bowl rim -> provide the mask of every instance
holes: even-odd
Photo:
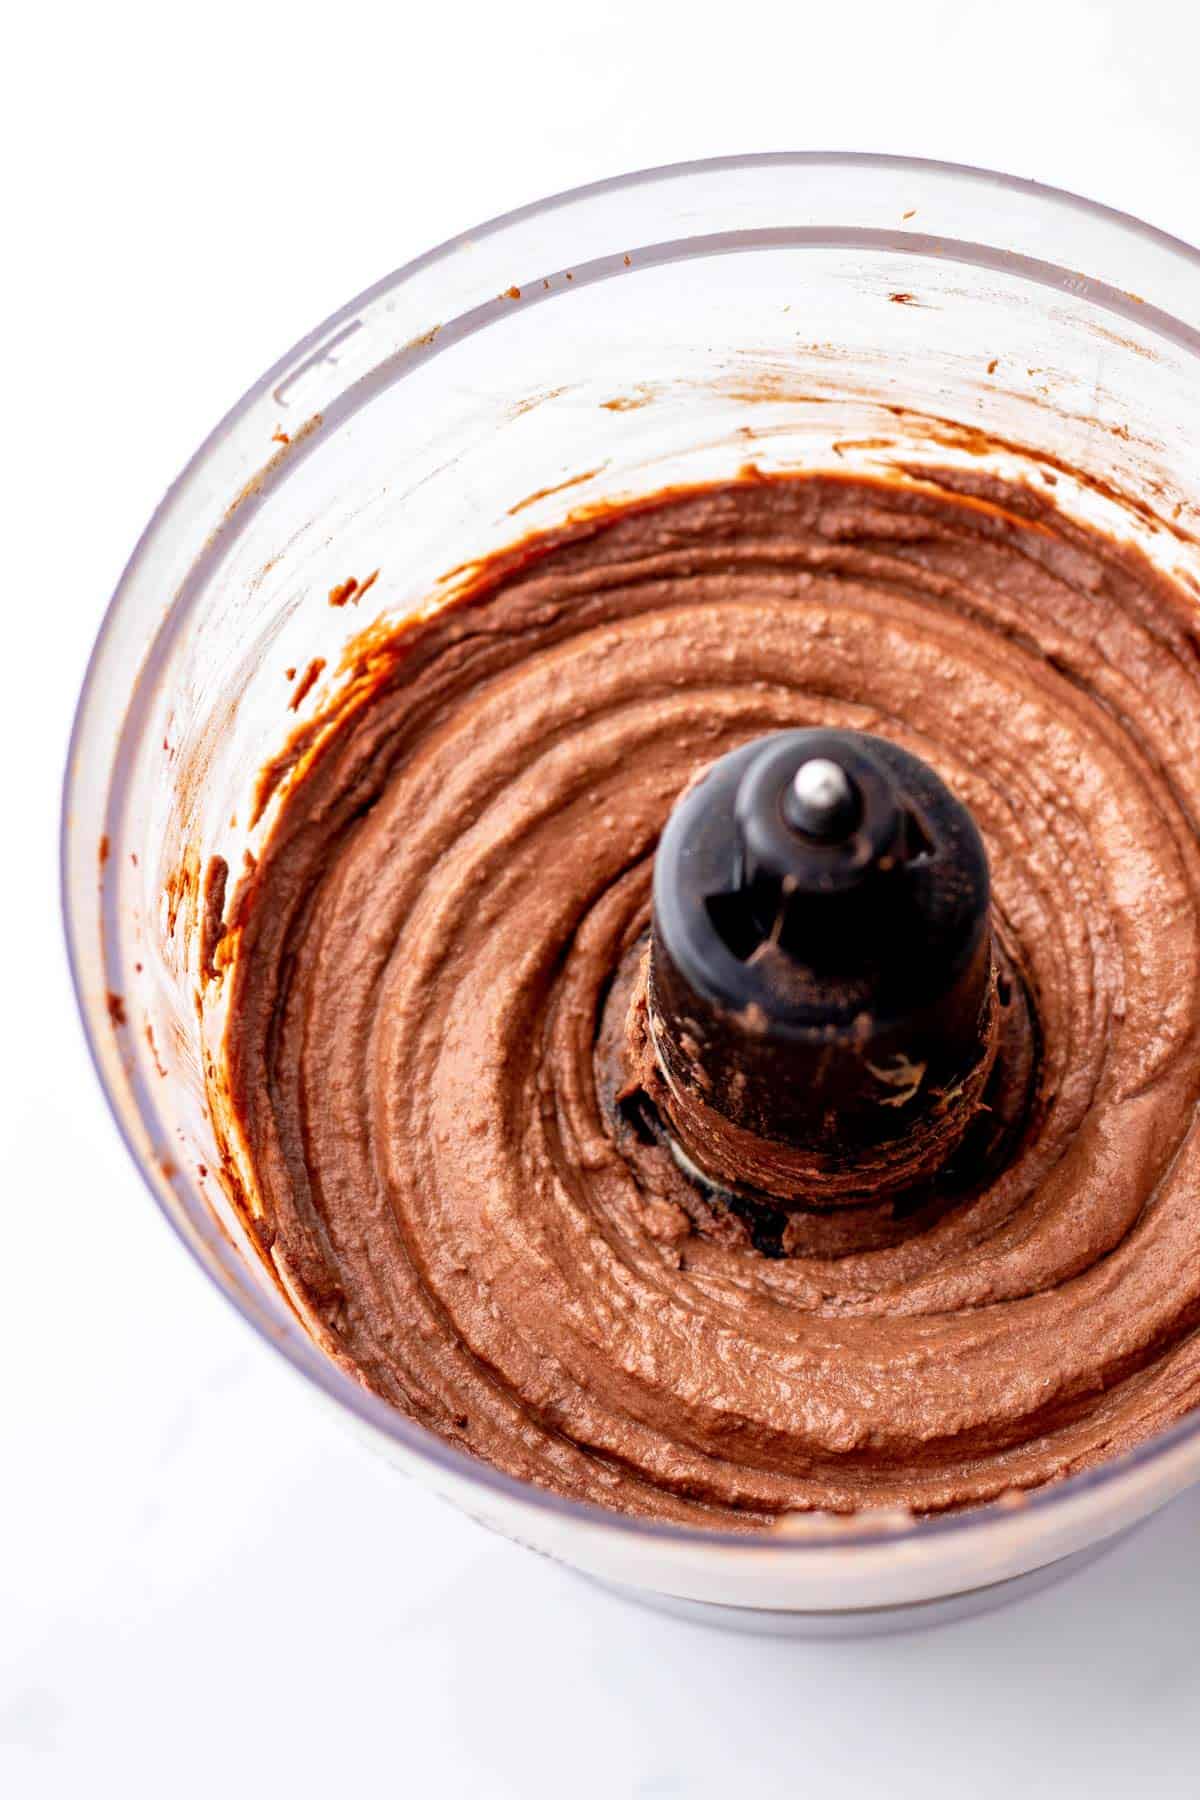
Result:
[[[219,420],[166,491],[135,544],[105,610],[87,661],[70,731],[62,783],[59,841],[59,893],[69,973],[89,1056],[115,1127],[156,1206],[189,1255],[260,1339],[328,1398],[364,1425],[454,1478],[523,1506],[605,1532],[685,1546],[710,1546],[741,1557],[842,1553],[1000,1534],[1001,1527],[1050,1512],[1061,1518],[1069,1501],[1098,1494],[1200,1437],[1200,1409],[1130,1451],[1022,1494],[1020,1510],[995,1502],[962,1512],[907,1518],[904,1524],[855,1528],[844,1520],[811,1514],[813,1531],[794,1536],[689,1525],[628,1515],[518,1479],[446,1442],[366,1388],[322,1351],[290,1310],[281,1314],[286,1331],[263,1313],[261,1296],[244,1287],[238,1258],[227,1263],[227,1282],[202,1252],[200,1229],[208,1214],[191,1190],[173,1189],[180,1210],[168,1206],[118,1109],[99,1048],[104,1021],[86,998],[81,949],[84,930],[95,925],[95,913],[73,905],[70,880],[73,805],[80,743],[103,657],[126,593],[149,546],[165,523],[170,504],[235,425],[297,365],[363,310],[463,248],[514,226],[597,196],[703,175],[772,167],[814,170],[825,166],[954,178],[988,191],[1018,194],[1106,223],[1132,242],[1142,241],[1178,256],[1200,273],[1200,248],[1133,215],[1055,186],[969,164],[872,152],[804,150],[737,154],[656,165],[551,193],[455,234],[380,279],[331,314],[275,362]],[[1185,321],[1157,314],[1173,333],[1200,353],[1200,331]]]

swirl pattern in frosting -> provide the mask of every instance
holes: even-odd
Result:
[[[1200,660],[1193,604],[1136,553],[1083,528],[1022,488],[808,475],[681,490],[567,526],[486,565],[466,595],[386,644],[286,787],[259,864],[239,898],[225,1066],[263,1241],[308,1324],[331,1353],[412,1418],[517,1477],[633,1514],[751,1529],[791,1510],[962,1507],[1050,1481],[1126,1450],[1200,1403]],[[795,1235],[785,1256],[764,1257],[737,1224],[688,1207],[670,1158],[629,1131],[609,1104],[614,980],[645,933],[654,845],[677,794],[711,760],[759,733],[815,724],[857,727],[891,738],[930,762],[973,811],[991,860],[998,931],[1030,994],[1040,1036],[1036,1091],[1021,1142],[977,1192],[865,1249]]]

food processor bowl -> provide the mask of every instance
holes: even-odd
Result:
[[[828,1632],[892,1629],[990,1605],[1070,1569],[1200,1476],[1200,1417],[1193,1416],[1132,1454],[1019,1499],[955,1516],[794,1517],[757,1534],[699,1530],[617,1516],[516,1481],[448,1446],[364,1388],[316,1346],[243,1223],[235,1192],[237,1156],[211,1100],[224,1022],[219,984],[200,980],[203,871],[219,855],[235,874],[272,826],[279,792],[258,812],[255,778],[296,729],[316,721],[372,638],[454,596],[482,557],[582,509],[743,470],[836,469],[911,481],[925,464],[966,466],[1034,484],[1071,515],[1138,544],[1154,562],[1200,595],[1200,333],[1186,321],[1200,291],[1200,255],[1137,221],[1046,187],[970,169],[878,156],[775,154],[648,171],[545,200],[446,243],[356,299],[283,358],[226,416],[166,496],[133,555],[104,621],[84,685],[68,761],[62,847],[67,930],[78,998],[99,1077],[143,1180],[193,1256],[264,1341],[396,1465],[491,1527],[622,1590],[739,1625]],[[353,578],[357,605],[328,603]]]

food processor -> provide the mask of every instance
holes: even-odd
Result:
[[[453,239],[356,299],[275,365],[217,428],[164,499],[126,569],[91,659],[70,748],[63,821],[63,889],[75,985],[99,1077],[142,1177],[191,1253],[259,1334],[386,1457],[484,1523],[632,1596],[740,1628],[837,1635],[904,1629],[996,1605],[1068,1573],[1200,1476],[1200,1418],[1193,1416],[1131,1454],[1032,1493],[948,1517],[791,1515],[758,1534],[693,1529],[614,1514],[514,1480],[448,1445],[371,1393],[319,1349],[243,1223],[238,1147],[212,1098],[225,1021],[221,983],[209,983],[212,868],[240,871],[261,845],[297,755],[374,642],[459,595],[488,555],[593,507],[759,471],[835,470],[904,482],[929,466],[966,468],[1033,485],[1072,517],[1135,544],[1163,571],[1200,596],[1200,479],[1192,450],[1200,423],[1200,332],[1186,322],[1200,267],[1196,251],[1134,220],[1042,186],[970,169],[875,156],[776,154],[649,171],[557,196]],[[818,840],[847,803],[837,745],[812,744],[787,769],[798,817]],[[663,1014],[686,958],[662,956]],[[984,888],[955,930],[976,947]]]

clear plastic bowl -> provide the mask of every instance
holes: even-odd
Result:
[[[1047,188],[969,169],[890,158],[799,154],[725,160],[638,174],[546,200],[443,245],[350,304],[281,360],[220,424],[167,495],[134,553],[103,624],[83,690],[70,752],[63,827],[63,884],[73,976],[98,1073],[141,1175],[190,1252],[265,1341],[397,1465],[508,1536],[645,1597],[738,1610],[716,1616],[852,1629],[961,1611],[967,1593],[989,1603],[1114,1537],[1200,1476],[1200,1417],[1193,1417],[1133,1455],[1034,1494],[1026,1504],[934,1520],[797,1521],[795,1529],[751,1538],[633,1521],[520,1484],[448,1447],[365,1390],[317,1350],[250,1245],[214,1173],[222,1166],[205,1096],[204,1059],[216,1056],[223,1021],[216,983],[197,1000],[198,875],[215,852],[235,871],[272,819],[250,826],[254,775],[331,690],[348,636],[442,602],[464,577],[448,572],[594,501],[729,475],[745,464],[900,472],[901,464],[962,462],[1052,486],[1066,510],[1132,538],[1200,591],[1200,551],[1187,535],[1200,518],[1200,334],[1185,321],[1200,289],[1198,253],[1134,220]],[[327,605],[331,587],[381,570],[357,608]],[[288,709],[296,677],[318,656],[326,667],[296,714]]]

